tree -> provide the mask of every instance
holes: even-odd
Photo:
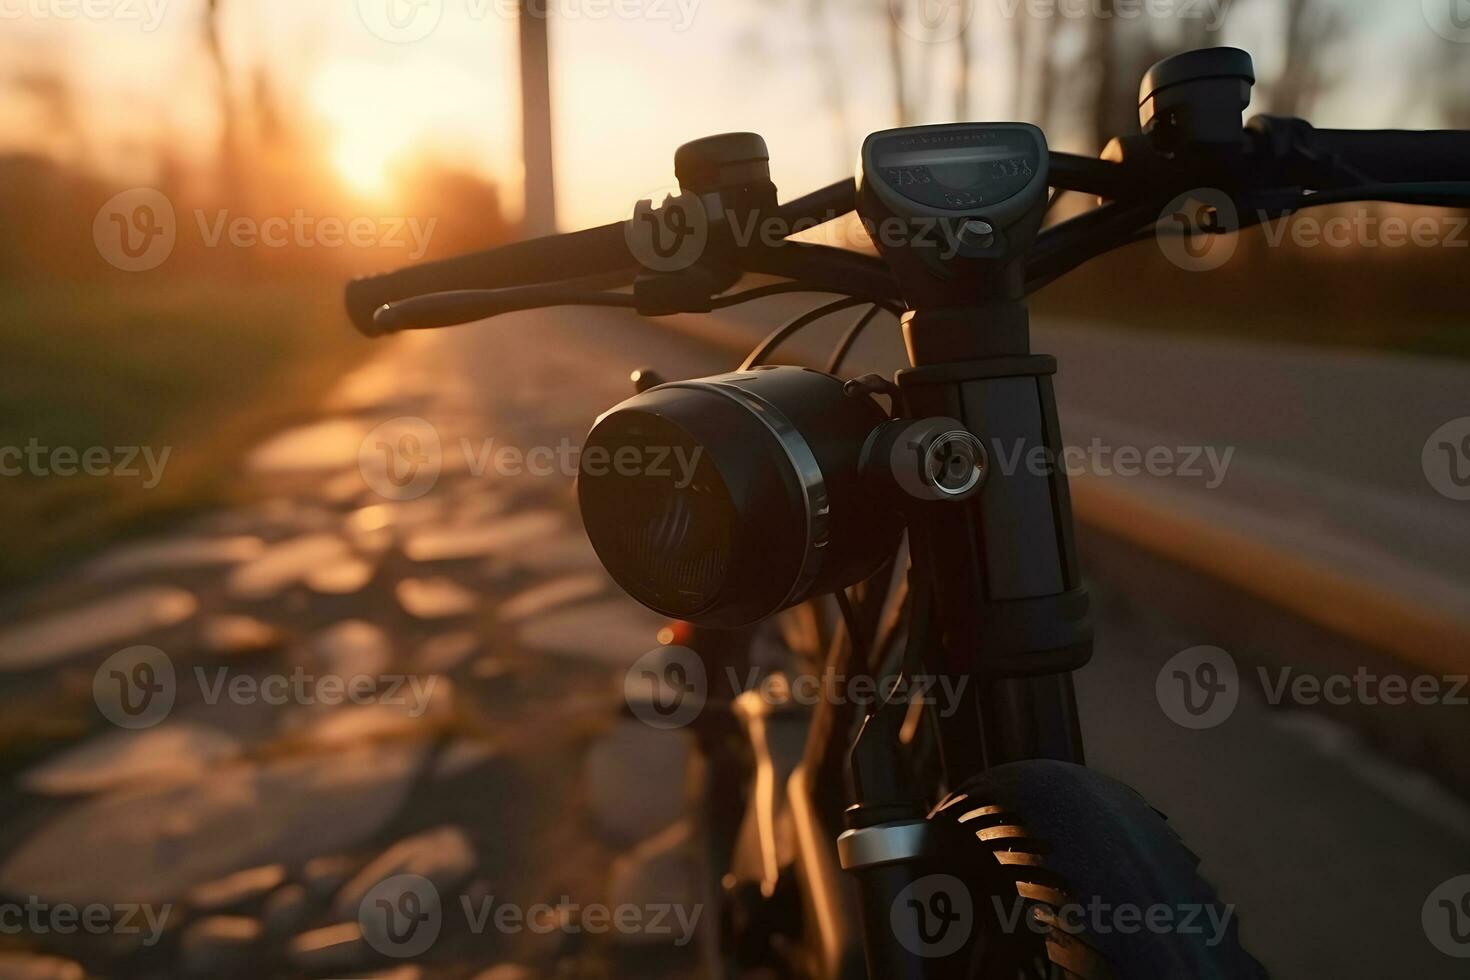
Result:
[[[896,127],[908,126],[910,117],[905,79],[902,26],[899,21],[902,10],[883,3],[885,15],[887,50],[892,76],[892,90]]]
[[[222,0],[207,0],[202,25],[204,46],[214,71],[221,129],[217,160],[218,179],[227,200],[236,201],[241,190],[241,169],[239,165],[239,128],[235,104],[231,92],[229,69],[224,55],[221,34],[221,16]]]
[[[1325,70],[1325,50],[1344,33],[1346,24],[1340,10],[1326,5],[1320,0],[1286,0],[1285,9],[1283,65],[1281,72],[1267,88],[1267,111],[1274,115],[1299,116],[1309,111],[1316,100],[1334,80]]]
[[[827,0],[809,0],[806,9],[812,44],[821,73],[823,96],[834,124],[834,135],[838,152],[838,159],[846,159],[852,155],[854,145],[850,121],[848,116],[840,62],[836,54],[832,39],[832,33],[827,24]]]

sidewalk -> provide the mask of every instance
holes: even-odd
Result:
[[[654,646],[659,620],[625,598],[604,574],[579,529],[569,472],[513,473],[492,452],[580,440],[594,412],[627,392],[626,375],[605,377],[580,351],[555,350],[508,338],[493,383],[479,388],[450,335],[395,340],[327,397],[319,416],[243,454],[241,477],[257,502],[106,552],[34,596],[0,627],[0,749],[9,777],[0,793],[0,900],[32,906],[43,927],[54,909],[145,909],[141,931],[34,929],[26,944],[0,946],[0,974],[47,970],[110,976],[388,976],[401,980],[446,976],[532,980],[574,967],[578,975],[698,976],[698,949],[675,916],[646,917],[658,908],[695,909],[684,798],[685,737],[620,719],[622,676],[629,663]],[[407,943],[376,910],[414,906],[433,927],[432,950]],[[646,913],[635,928],[597,926],[594,915],[626,907]],[[577,379],[580,389],[556,398],[557,384]]]

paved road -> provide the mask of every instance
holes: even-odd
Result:
[[[1079,678],[1080,697],[1092,764],[1140,787],[1205,858],[1205,871],[1239,909],[1247,939],[1279,978],[1464,977],[1466,967],[1431,948],[1421,924],[1421,911],[1432,888],[1454,875],[1470,873],[1470,809],[1420,776],[1384,761],[1357,743],[1349,732],[1305,713],[1269,710],[1253,685],[1246,685],[1240,705],[1227,722],[1211,730],[1187,731],[1168,721],[1155,697],[1155,681],[1163,663],[1180,650],[1217,641],[1213,625],[1163,616],[1126,581],[1097,581],[1099,644],[1094,662]],[[689,337],[611,312],[586,316],[530,315],[443,335],[453,361],[463,366],[471,391],[524,391],[528,406],[545,395],[538,383],[553,374],[567,383],[555,411],[556,420],[585,419],[629,394],[624,378],[632,367],[650,363],[672,378],[728,369],[729,354],[712,352]],[[1070,342],[1065,384],[1088,390],[1079,362],[1105,363],[1109,352],[1057,334],[1043,339]],[[897,352],[891,338],[875,337],[858,361],[878,362]],[[1114,368],[1103,391],[1134,388]],[[1273,416],[1255,409],[1255,425],[1265,427]],[[1201,363],[1194,382],[1203,385],[1211,370]],[[1411,473],[1397,475],[1394,486],[1412,484]],[[1309,417],[1293,428],[1305,440]]]

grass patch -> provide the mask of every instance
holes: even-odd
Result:
[[[339,375],[367,354],[369,346],[350,330],[339,307],[339,284],[326,281],[273,282],[268,289],[238,281],[149,283],[142,277],[125,281],[9,283],[0,288],[0,344],[6,352],[0,395],[0,453],[14,446],[28,454],[0,456],[0,519],[7,530],[7,546],[0,550],[0,581],[9,584],[39,576],[58,563],[86,553],[126,533],[193,509],[233,499],[241,456],[264,434],[304,418]],[[129,447],[149,447],[156,461],[169,452],[157,486],[146,487],[148,468],[141,452],[132,460],[140,475],[43,474],[32,461],[36,449],[46,469],[77,465],[54,452],[61,447],[81,455],[95,446],[107,450],[113,467],[121,463]]]

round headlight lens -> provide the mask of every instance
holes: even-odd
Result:
[[[805,598],[856,582],[874,570],[896,545],[900,517],[859,484],[859,462],[866,438],[886,417],[870,396],[845,396],[839,379],[800,367],[773,367],[657,386],[621,404],[598,420],[583,449],[578,489],[584,523],[595,550],[613,578],[638,601],[666,615],[714,627],[746,626]]]
[[[598,552],[606,566],[620,570],[620,583],[639,601],[682,618],[699,612],[715,599],[730,573],[733,541],[738,520],[728,489],[711,460],[688,434],[667,419],[641,412],[623,412],[610,419],[599,434],[599,444],[608,448],[604,467],[596,454],[585,463],[581,479],[584,522],[603,531],[598,537]],[[660,456],[669,465],[655,465]]]

